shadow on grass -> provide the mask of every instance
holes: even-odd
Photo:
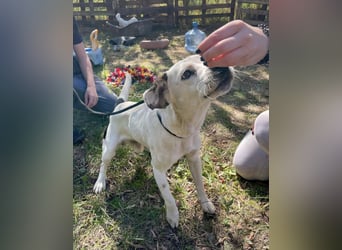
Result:
[[[194,249],[199,246],[208,247],[211,249],[220,249],[215,246],[217,239],[215,232],[216,217],[205,215],[197,206],[190,209],[194,209],[191,220],[191,224],[184,222],[183,208],[179,206],[180,216],[180,226],[176,229],[172,229],[166,220],[166,213],[163,200],[154,179],[149,161],[145,160],[140,167],[128,170],[125,177],[118,177],[117,179],[125,179],[119,184],[119,180],[115,181],[115,190],[107,190],[108,195],[105,201],[107,214],[119,225],[120,231],[120,235],[116,242],[118,249]],[[112,232],[107,231],[108,236],[112,235]],[[109,176],[109,186],[111,186],[111,181]]]
[[[269,181],[250,181],[246,180],[238,175],[237,174],[237,179],[241,188],[246,191],[249,196],[253,198],[257,198],[259,200],[263,202],[268,202],[269,200]]]
[[[259,82],[250,76],[245,82],[237,79],[238,83],[235,83],[231,91],[227,94],[218,98],[218,99],[211,104],[211,107],[208,113],[202,130],[208,129],[208,131],[212,131],[215,135],[208,134],[212,141],[235,141],[240,142],[252,126],[256,117],[268,107],[268,96],[264,94],[268,88],[268,84],[264,82]],[[265,107],[260,110],[260,106]]]

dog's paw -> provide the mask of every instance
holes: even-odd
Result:
[[[179,221],[179,214],[178,209],[171,211],[167,210],[167,213],[166,218],[171,227],[171,228],[175,228],[178,227]]]
[[[101,178],[99,177],[96,182],[93,188],[93,190],[95,193],[99,193],[105,190],[106,186],[106,183],[105,178]]]
[[[211,201],[207,200],[208,201],[201,202],[201,205],[204,212],[210,214],[215,214],[215,207]]]
[[[175,217],[168,217],[167,215],[167,220],[169,224],[171,227],[172,228],[177,228],[179,223],[179,219],[178,215],[175,219]]]

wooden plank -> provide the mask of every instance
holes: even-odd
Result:
[[[94,11],[93,0],[89,0],[89,5],[90,11],[94,12],[92,11]],[[95,22],[95,16],[93,15],[90,16],[91,22],[93,25]]]
[[[206,0],[203,0],[202,3],[202,12],[201,19],[201,23],[204,24],[206,23],[206,20],[205,15],[207,10],[206,5]]]
[[[121,8],[117,9],[118,12],[124,15],[135,14],[154,14],[165,13],[169,13],[170,11],[170,7],[144,7],[142,8],[137,9],[135,8]]]
[[[148,11],[146,11],[147,9],[145,7],[145,11],[143,10],[139,9],[139,11],[138,11],[134,8],[118,9],[117,12],[118,12],[122,15],[130,15],[149,14],[169,14],[168,7],[163,7],[165,8],[154,8],[148,9]],[[74,11],[73,14],[73,16],[115,16],[116,14],[116,12],[110,11],[82,11],[78,12]]]
[[[231,8],[231,5],[229,4],[214,4],[212,5],[207,5],[205,8],[206,10],[217,9],[227,8]],[[202,6],[190,6],[186,7],[176,7],[174,8],[178,11],[197,10],[202,11],[204,8]]]
[[[206,15],[206,18],[210,18],[225,17],[229,18],[229,14],[228,16],[227,13],[224,13],[220,14],[210,14]],[[199,18],[200,20],[201,16],[202,15],[179,15],[179,18],[182,19],[190,19]]]
[[[127,11],[131,12],[142,13],[159,12],[171,12],[169,11],[174,9],[174,8],[166,6],[156,7],[147,7],[137,8],[131,7],[125,6],[127,7],[121,7],[115,10],[118,12],[122,11],[122,13]],[[91,14],[96,13],[100,15],[111,13],[111,11],[95,10],[86,11],[88,10],[82,10],[84,11],[74,11],[74,13],[86,13]]]
[[[106,3],[106,8],[108,12],[114,12],[113,7],[112,1],[105,1]],[[113,16],[109,16],[108,20],[110,20],[110,21],[114,20],[114,17]]]
[[[85,11],[85,5],[84,0],[80,0],[81,6],[82,4],[81,11]],[[82,21],[85,21],[86,19],[87,18],[82,16]]]
[[[222,4],[223,3],[219,4],[221,3],[217,4],[213,4],[199,5],[195,5],[179,6],[178,4],[178,8],[185,8],[183,9],[189,8],[187,9],[194,8],[200,9],[215,8],[220,8],[225,6],[227,7],[231,7],[231,4],[230,3],[226,3]]]
[[[149,0],[149,5],[158,4],[166,4],[164,3],[170,4],[170,1],[166,0],[165,1],[157,0]],[[172,4],[173,6],[173,3]]]
[[[74,2],[73,7],[78,7],[82,6],[84,7],[88,7],[91,5],[87,3],[82,2],[84,3],[75,3]],[[105,7],[108,5],[105,3],[93,3],[92,6],[95,7]]]
[[[244,13],[254,15],[268,15],[268,11],[266,10],[250,9],[240,9],[241,13]]]
[[[144,4],[139,0],[130,0],[126,2],[125,1],[125,5],[136,5],[141,6]]]
[[[239,4],[244,3],[259,4],[267,4],[267,5],[269,4],[269,0],[238,0],[238,2]]]
[[[236,0],[231,0],[231,4],[230,2],[231,6],[230,19],[231,20],[235,19],[235,10]]]
[[[178,0],[175,0],[174,11],[175,25],[179,23],[179,13],[178,9],[179,5]]]
[[[263,21],[253,20],[245,19],[244,21],[249,24],[255,26],[257,26],[259,24],[268,24],[268,22]]]
[[[123,4],[119,5],[121,6],[134,5],[143,6],[141,7],[146,7],[156,5],[164,5],[168,4],[168,2],[167,0],[163,1],[157,0],[150,0],[146,1],[136,0],[130,0],[128,1],[127,1]]]
[[[158,4],[165,5],[165,4],[169,5],[170,4],[166,1],[154,0],[156,1],[149,1],[149,4],[142,4],[140,0],[134,1],[129,0],[131,1],[127,2],[126,1],[124,5],[121,4],[122,7],[127,6],[137,6],[147,7],[154,4]],[[109,4],[105,2],[102,3],[96,2],[91,1],[91,5],[90,3],[85,3],[82,1],[78,2],[80,3],[73,3],[73,7],[89,7],[90,5],[94,7],[106,7],[110,5],[111,5],[110,1]],[[232,0],[231,3],[217,4],[204,4],[206,0],[202,0],[202,3],[195,5],[186,5],[189,6],[219,6],[223,5],[234,6],[235,4],[235,0]],[[268,6],[268,0],[246,0],[244,1],[238,1],[239,4],[243,2],[250,3],[263,4],[267,4]],[[174,1],[177,2],[177,6],[179,6],[178,1]],[[158,7],[156,6],[155,6],[153,7]]]
[[[205,8],[192,6],[187,8],[185,7],[156,7],[134,8],[120,8],[116,11],[122,14],[125,13],[152,13],[150,12],[157,13],[157,12],[164,13],[169,13],[172,11],[193,11],[197,10],[201,12],[202,12]],[[114,13],[113,11],[91,10],[83,10],[81,11],[73,11],[73,15],[113,15]],[[259,14],[263,15],[268,14],[268,10],[248,9],[243,9],[241,8],[238,10],[244,13]],[[219,10],[225,9],[229,9],[229,6],[225,5],[220,5],[220,7],[214,6],[207,6],[205,9],[206,11],[210,10],[221,9]]]
[[[174,1],[172,0],[166,0],[167,2],[167,6],[169,7],[168,10],[169,10],[168,14],[168,18],[167,22],[168,24],[172,24],[173,27],[175,25],[174,12]]]

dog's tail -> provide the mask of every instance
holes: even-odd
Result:
[[[127,101],[128,101],[129,91],[132,84],[132,79],[131,74],[130,74],[127,72],[125,72],[125,82],[121,91],[120,96],[119,94],[119,99],[121,98],[122,100]]]

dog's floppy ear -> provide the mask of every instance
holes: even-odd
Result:
[[[167,84],[167,78],[165,73],[164,76],[160,79],[155,82],[153,86],[144,93],[144,100],[148,107],[152,109],[159,108],[166,108],[169,104],[167,98],[168,89]]]

